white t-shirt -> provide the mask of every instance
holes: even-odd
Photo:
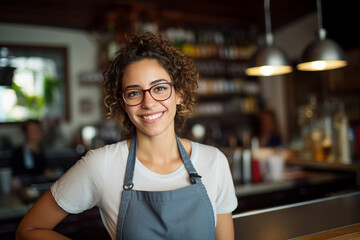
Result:
[[[103,147],[95,150],[91,150],[57,181],[52,185],[51,190],[52,194],[59,206],[68,212],[73,214],[82,212],[95,206],[99,207],[103,223],[112,238],[115,240],[117,220],[123,187],[123,182],[129,150],[125,140],[121,142]],[[232,212],[237,206],[237,200],[231,175],[228,162],[224,154],[214,147],[195,142],[191,142],[192,146],[191,160],[198,174],[202,176],[202,181],[206,189],[213,207],[216,223],[216,214],[223,214]],[[136,159],[133,182],[135,190],[158,191],[175,190],[190,185],[189,179],[189,175],[184,165],[172,173],[164,175],[155,173],[146,168],[138,159]]]

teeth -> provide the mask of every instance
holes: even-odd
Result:
[[[159,118],[162,114],[163,113],[158,113],[158,114],[147,116],[143,116],[144,119],[149,120],[153,120]]]

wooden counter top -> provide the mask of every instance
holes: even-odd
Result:
[[[306,236],[298,238],[295,239],[297,240],[325,240],[323,239],[332,240],[353,240],[360,239],[360,224],[356,224],[348,226],[339,228],[315,234],[313,234]]]

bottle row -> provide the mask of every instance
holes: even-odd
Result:
[[[309,104],[305,105],[299,107],[298,112],[299,113],[298,120],[301,128],[302,152],[303,158],[310,158],[322,162],[335,162],[349,164],[353,161],[353,156],[355,155],[354,138],[353,129],[350,127],[348,118],[345,109],[344,103],[337,100],[332,100],[318,105],[316,97],[311,97]]]
[[[194,117],[201,116],[218,116],[231,113],[232,114],[240,113],[245,114],[252,114],[258,112],[260,107],[260,103],[258,99],[254,97],[247,97],[243,98],[236,98],[229,101],[223,102],[219,101],[215,102],[201,102],[197,103],[194,109]]]
[[[243,76],[247,67],[246,63],[242,62],[229,62],[215,61],[197,60],[196,59],[195,64],[199,71],[201,76],[229,76],[234,77]]]
[[[217,30],[190,30],[182,28],[169,28],[163,31],[163,35],[177,46],[183,50],[185,54],[195,58],[204,58],[215,57],[225,59],[249,59],[256,50],[256,45],[247,43],[248,37],[244,31],[236,30],[221,31]]]
[[[238,94],[253,95],[258,95],[260,92],[260,87],[257,82],[249,81],[239,78],[230,79],[216,78],[200,78],[199,81],[199,87],[198,92],[200,96],[213,95],[231,94],[235,94],[240,93]]]
[[[249,59],[254,53],[257,49],[255,45],[243,45],[245,46],[237,45],[227,45],[205,44],[196,44],[184,43],[181,47],[182,51],[187,55],[194,58],[209,58],[232,59],[234,60],[239,59]]]
[[[233,152],[231,156],[231,166],[230,164],[233,179],[235,184],[248,184],[261,182],[268,181],[280,181],[285,178],[285,160],[283,154],[279,152],[278,153],[273,149],[259,149],[254,152],[253,150],[246,148],[241,148],[237,147]]]

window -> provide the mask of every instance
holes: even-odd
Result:
[[[67,75],[66,63],[67,53],[66,48],[18,46],[0,44],[0,67],[1,71],[0,78],[0,123],[9,122],[16,122],[23,121],[30,118],[37,119],[42,119],[46,118],[55,119],[59,118],[64,119],[68,119]]]

